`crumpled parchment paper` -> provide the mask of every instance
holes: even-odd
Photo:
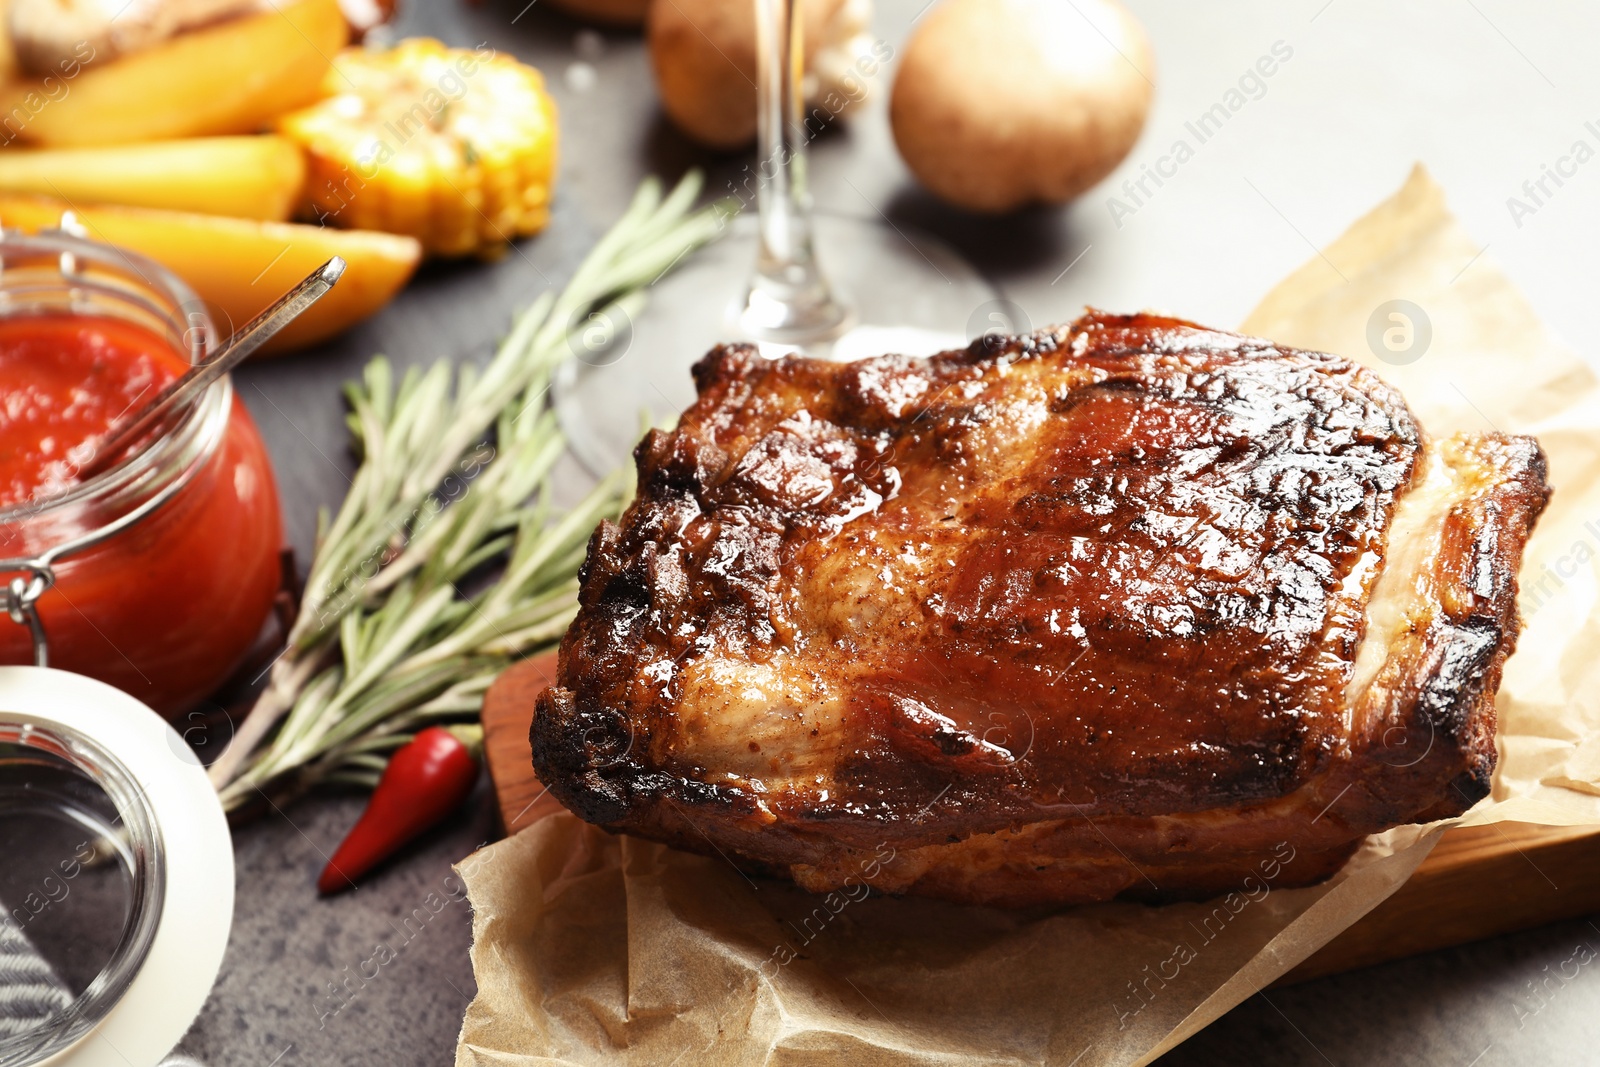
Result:
[[[545,816],[522,833],[476,853],[460,866],[475,910],[473,959],[479,991],[465,1016],[456,1067],[599,1064],[670,1065],[1075,1065],[1148,1063],[1289,970],[1399,888],[1433,846],[1443,827],[1405,827],[1370,839],[1340,874],[1320,887],[1278,890],[1267,873],[1248,890],[1202,904],[1113,904],[1031,915],[841,892],[816,898],[779,882],[749,880],[729,863],[602,833],[545,799]],[[1600,825],[1600,620],[1594,559],[1600,552],[1600,384],[1590,369],[1546,333],[1515,289],[1449,215],[1440,190],[1419,167],[1403,188],[1270,293],[1242,327],[1246,332],[1363,361],[1400,388],[1430,433],[1491,429],[1537,435],[1548,454],[1556,494],[1527,549],[1521,605],[1526,627],[1498,697],[1500,760],[1492,795],[1462,821]]]

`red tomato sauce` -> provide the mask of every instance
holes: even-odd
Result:
[[[132,694],[171,718],[193,708],[227,679],[259,636],[280,584],[281,519],[272,469],[259,435],[244,406],[235,399],[222,439],[180,490],[154,512],[109,539],[56,564],[57,583],[37,604],[50,643],[51,665],[99,678]],[[47,548],[28,515],[49,515],[51,497],[77,484],[77,468],[109,428],[183,372],[188,362],[159,335],[121,319],[84,315],[43,315],[0,318],[0,508],[36,502],[0,522],[0,559],[35,555]],[[0,663],[32,663],[29,631],[0,614]],[[82,534],[117,517],[96,512],[65,524]]]
[[[77,467],[91,456],[95,442],[126,414],[154,398],[161,389],[182,374],[188,364],[157,335],[133,323],[111,317],[42,315],[0,318],[0,480],[0,508],[60,492],[77,483]]]

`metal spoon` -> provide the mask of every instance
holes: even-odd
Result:
[[[229,343],[207,360],[196,364],[166,387],[132,416],[120,422],[96,445],[95,454],[79,469],[79,479],[86,479],[108,467],[112,460],[177,406],[188,401],[231,370],[330,290],[345,271],[346,262],[336,255],[309,275],[281,298],[254,318],[235,334]]]

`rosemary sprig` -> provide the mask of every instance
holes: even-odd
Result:
[[[361,381],[347,385],[348,424],[361,460],[347,498],[330,523],[324,513],[297,621],[260,697],[210,775],[230,811],[258,795],[292,795],[322,780],[371,786],[392,749],[429,722],[476,718],[489,683],[507,664],[558,640],[576,610],[576,576],[590,532],[601,518],[618,514],[632,494],[631,470],[606,477],[577,507],[560,514],[551,507],[548,477],[566,443],[543,399],[555,369],[570,356],[571,323],[587,323],[589,311],[619,309],[631,318],[643,307],[643,288],[720,232],[727,214],[722,205],[691,212],[701,179],[690,173],[664,200],[658,182],[647,180],[620,221],[599,241],[560,295],[544,294],[521,314],[487,366],[453,368],[443,361],[399,377],[381,355],[368,363]],[[469,596],[462,588],[471,577],[496,564],[502,568],[497,580]]]

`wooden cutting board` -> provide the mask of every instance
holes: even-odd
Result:
[[[1282,985],[1600,911],[1600,833],[1585,829],[1553,828],[1516,824],[1451,829],[1405,885],[1365,917],[1283,978]],[[513,834],[556,806],[533,775],[528,734],[535,697],[555,678],[556,660],[552,653],[532,658],[507,670],[490,689],[484,704],[485,751],[505,830]]]

